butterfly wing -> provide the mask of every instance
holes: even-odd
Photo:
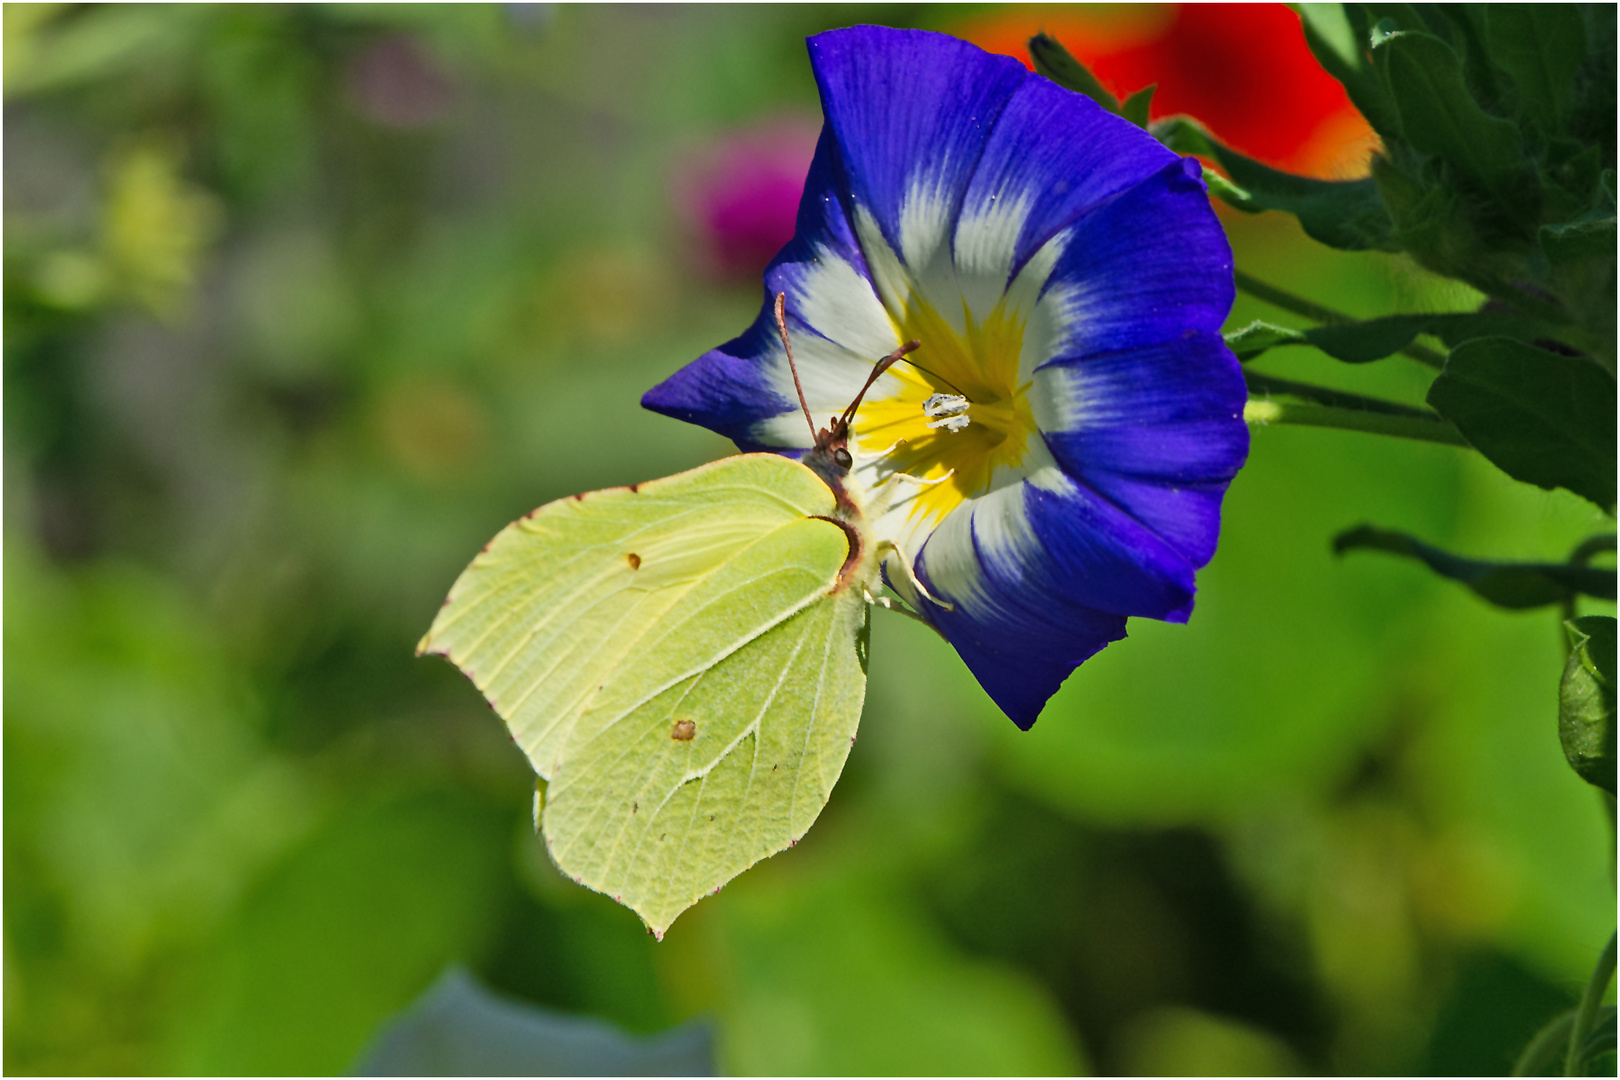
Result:
[[[658,935],[684,909],[750,865],[797,840],[823,807],[848,753],[863,700],[866,610],[858,590],[839,580],[851,547],[844,527],[818,517],[835,512],[834,494],[809,468],[775,455],[743,455],[633,488],[612,489],[550,503],[501,532],[460,577],[418,651],[447,655],[485,694],[549,785],[542,825],[553,857],[564,872],[636,909]]]
[[[578,723],[568,753],[547,789],[543,828],[549,848],[560,868],[636,910],[659,937],[682,911],[761,859],[782,850],[802,837],[826,803],[853,741],[864,698],[867,606],[853,588],[826,594],[745,643],[720,630],[734,622],[733,607],[753,602],[742,590],[725,590],[719,574],[687,608],[631,676],[609,682]],[[761,562],[800,561],[792,549],[837,540],[839,549],[814,554],[821,567],[838,571],[825,556],[841,559],[848,544],[818,527],[813,535],[783,535],[757,549]]]

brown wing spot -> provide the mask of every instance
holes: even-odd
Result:
[[[696,727],[695,722],[689,719],[683,719],[676,722],[671,732],[671,739],[678,741],[691,741],[695,736]]]
[[[639,489],[639,483],[634,483],[628,486],[628,490],[632,493],[637,493]]]
[[[632,815],[636,814],[639,808],[639,803],[633,800],[632,807]]]
[[[642,559],[638,554],[631,552],[626,555],[627,562],[631,570],[638,570],[642,564]]]

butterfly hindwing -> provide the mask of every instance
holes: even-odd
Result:
[[[867,605],[851,590],[821,596],[788,618],[701,668],[668,659],[688,653],[687,633],[700,640],[720,617],[715,609],[701,609],[651,650],[650,667],[683,675],[632,689],[630,680],[611,682],[579,721],[567,754],[547,790],[543,832],[558,866],[637,911],[659,936],[680,912],[758,861],[797,842],[823,808],[848,756],[864,698]],[[770,543],[761,555],[774,560],[789,556],[785,544]],[[821,544],[828,536],[790,538]]]

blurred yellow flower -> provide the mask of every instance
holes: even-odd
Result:
[[[203,253],[220,232],[223,215],[216,198],[182,178],[178,153],[158,140],[146,140],[113,151],[105,166],[107,194],[102,210],[101,244],[108,269],[118,289],[158,316],[171,319],[184,313]]]

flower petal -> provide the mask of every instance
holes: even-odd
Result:
[[[1213,554],[1219,530],[1219,506],[1227,485],[1246,459],[1250,436],[1241,416],[1247,393],[1239,366],[1219,334],[1201,331],[1153,346],[1048,363],[1036,372],[1037,421],[1054,456],[1066,471],[1169,542],[1196,568],[1205,565]]]
[[[1125,637],[1125,616],[1090,609],[1032,587],[1030,576],[1042,554],[1029,546],[1034,542],[1023,503],[1027,484],[1018,484],[962,506],[931,534],[917,563],[917,572],[931,592],[953,603],[950,610],[922,599],[918,607],[953,645],[988,694],[1020,728],[1027,730],[1070,671],[1110,642]],[[904,596],[912,592],[904,582],[892,582]]]
[[[720,430],[745,447],[803,448],[809,439],[770,310],[775,293],[786,293],[790,333],[808,404],[817,417],[843,409],[879,357],[908,337],[923,338],[927,377],[971,386],[986,429],[1018,436],[1020,450],[997,463],[932,461],[891,480],[897,464],[878,436],[924,423],[924,398],[904,418],[864,409],[858,422],[873,424],[854,473],[875,493],[874,532],[911,555],[919,581],[951,607],[929,603],[907,580],[888,573],[890,583],[945,634],[996,702],[1026,729],[1070,670],[1123,633],[1130,614],[1184,622],[1192,608],[1195,572],[1213,553],[1222,495],[1247,453],[1242,374],[1218,333],[1233,301],[1230,248],[1210,207],[1196,161],[1178,159],[1145,133],[1017,65],[942,35],[859,26],[811,38],[809,50],[827,118],[800,209],[797,235],[767,270],[765,304],[749,333],[700,359],[645,396],[648,407]],[[920,388],[890,373],[879,380],[866,401],[909,407]],[[956,501],[924,498],[954,470]]]
[[[817,35],[808,41],[812,67],[821,95],[826,122],[838,145],[851,200],[871,214],[889,247],[914,268],[921,269],[952,230],[975,165],[999,114],[1016,89],[1030,76],[1016,60],[991,54],[944,34],[858,25]]]
[[[1177,160],[1177,156],[1140,128],[1120,121],[1090,99],[1060,87],[1046,79],[1030,76],[1009,100],[981,154],[963,201],[955,236],[956,262],[963,271],[996,268],[1003,287],[1031,255],[1086,209],[1156,173]]]
[[[761,418],[774,416],[797,408],[791,382],[784,389],[772,376],[769,366],[763,362],[770,350],[774,326],[760,318],[745,334],[699,357],[644,394],[641,403],[645,409],[706,427],[733,440],[744,451],[775,448],[756,444],[753,433]]]
[[[1171,341],[1190,330],[1217,331],[1230,311],[1234,295],[1231,248],[1209,204],[1198,162],[1183,158],[1081,215],[1068,234],[1039,306],[1055,328],[1052,356],[1062,359]]]
[[[767,268],[762,309],[748,332],[692,362],[643,396],[644,408],[705,426],[732,439],[745,450],[808,447],[811,437],[800,415],[796,393],[774,320],[774,296],[787,293],[786,313],[807,401],[818,420],[843,409],[869,373],[873,362],[898,345],[893,325],[872,288],[863,257],[851,231],[838,195],[844,184],[835,146],[824,128],[814,156],[799,211],[796,236]]]

